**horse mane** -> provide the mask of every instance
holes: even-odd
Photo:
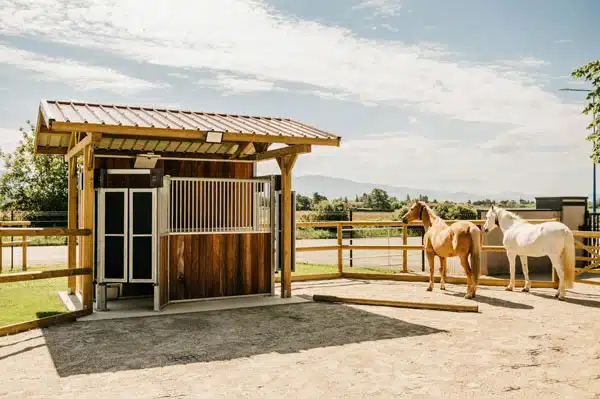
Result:
[[[497,210],[501,210],[502,211],[509,216],[514,219],[520,221],[524,221],[524,219],[520,216],[506,209],[497,207]]]

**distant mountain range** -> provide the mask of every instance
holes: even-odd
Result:
[[[514,192],[492,193],[480,193],[476,194],[463,192],[451,192],[429,189],[425,189],[358,182],[346,179],[315,175],[307,175],[294,178],[293,185],[295,191],[300,194],[310,196],[315,192],[317,192],[330,198],[348,197],[351,201],[357,196],[370,192],[375,188],[384,189],[390,196],[394,196],[401,200],[406,199],[407,193],[412,199],[421,195],[427,195],[430,200],[461,202],[483,200],[487,198],[495,200],[506,200],[533,199],[533,197],[522,193]]]

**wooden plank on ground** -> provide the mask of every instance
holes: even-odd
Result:
[[[18,273],[6,274],[0,276],[0,283],[6,283],[24,281],[64,277],[79,275],[92,275],[92,268],[79,268],[77,269],[65,269]]]
[[[93,310],[91,309],[86,309],[77,311],[64,313],[58,315],[50,316],[42,318],[0,327],[0,336],[12,335],[34,329],[38,328],[42,328],[62,323],[74,321],[78,318],[92,314]]]
[[[319,302],[346,303],[364,305],[383,306],[420,309],[449,311],[464,312],[478,312],[478,305],[462,305],[437,303],[417,302],[412,302],[388,300],[384,300],[365,298],[350,298],[325,295],[313,295],[313,301]]]

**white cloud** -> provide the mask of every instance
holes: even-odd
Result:
[[[182,73],[176,72],[169,72],[171,73],[167,73],[167,75],[175,78],[182,79],[187,79],[190,77],[187,75]]]
[[[556,44],[563,44],[572,43],[573,41],[569,39],[560,39],[553,42]]]
[[[226,95],[237,94],[244,94],[257,92],[286,91],[285,89],[277,87],[274,82],[258,79],[244,78],[224,73],[219,73],[214,78],[202,79],[196,83],[200,86],[217,90]]]
[[[381,24],[381,27],[391,32],[395,32],[394,33],[399,31],[399,29],[395,28],[392,26],[388,24]]]
[[[517,60],[504,60],[499,62],[505,65],[517,68],[521,67],[528,68],[538,68],[551,64],[547,61],[535,58],[536,57],[523,57]]]
[[[351,8],[356,9],[372,9],[375,15],[390,16],[396,16],[402,7],[402,0],[362,0],[361,2]]]
[[[472,181],[467,173],[482,174],[481,184],[496,187],[500,181],[512,186],[511,177],[519,182],[523,175],[541,173],[533,184],[549,181],[541,170],[573,170],[567,166],[587,161],[584,125],[589,121],[580,113],[581,107],[563,103],[556,94],[545,90],[538,71],[548,62],[533,57],[490,63],[467,61],[435,44],[423,43],[410,45],[400,41],[365,39],[345,28],[327,25],[280,14],[263,0],[224,0],[218,3],[210,0],[176,0],[155,3],[151,8],[142,0],[4,0],[0,13],[0,33],[25,36],[100,49],[134,60],[174,68],[186,68],[192,71],[217,71],[217,78],[200,84],[233,92],[271,91],[278,84],[290,83],[310,85],[312,93],[325,98],[356,101],[366,105],[407,108],[425,122],[429,116],[482,123],[481,137],[486,143],[480,152],[465,145],[469,152],[436,146],[436,141],[425,142],[419,137],[413,142],[392,138],[366,142],[358,140],[344,140],[331,158],[338,160],[346,169],[313,154],[321,171],[352,174],[357,173],[388,180],[405,179],[397,171],[389,172],[388,167],[419,168],[419,174],[429,176],[429,167],[443,160],[442,169],[453,170],[467,184]],[[441,155],[431,160],[414,159],[412,164],[402,163],[412,155],[402,147],[417,142],[439,150]],[[372,9],[384,15],[397,13],[401,2],[395,1],[362,1],[357,7]],[[565,146],[569,154],[547,151],[536,152],[536,147],[548,144]],[[515,149],[520,157],[516,161],[504,151],[512,140],[526,147]],[[353,162],[354,152],[376,157],[375,161],[359,165]],[[511,126],[496,137],[486,130],[489,125]],[[359,145],[370,145],[371,150],[360,153]],[[535,165],[522,164],[524,160],[536,161]],[[487,172],[496,180],[484,179]],[[523,165],[519,173],[515,165]]]
[[[83,91],[96,89],[100,89],[123,94],[131,93],[163,86],[158,84],[127,76],[112,69],[84,64],[69,59],[44,56],[17,48],[7,46],[0,43],[0,64],[8,65],[34,72],[36,79],[52,82],[58,82],[66,84]]]

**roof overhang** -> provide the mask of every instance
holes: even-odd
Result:
[[[242,159],[260,161],[270,157],[252,157],[258,153],[266,152],[271,144],[284,144],[295,148],[296,153],[310,152],[310,145],[340,146],[341,138],[321,131],[295,121],[272,118],[219,114],[206,114],[169,110],[154,110],[154,117],[148,109],[126,107],[117,109],[123,114],[123,121],[112,117],[113,123],[94,123],[83,118],[83,110],[98,106],[107,116],[111,106],[77,103],[55,102],[50,105],[47,101],[42,101],[39,108],[34,149],[34,153],[64,155],[68,154],[73,135],[76,133],[94,136],[93,144],[97,154],[111,155],[120,155],[150,152],[166,156],[173,155],[202,158]],[[142,126],[134,123],[133,111],[142,115],[149,114],[143,120],[158,120],[161,112],[172,118],[179,114],[179,120],[196,118],[203,123],[204,129],[191,123],[187,126],[182,123],[177,126]],[[221,143],[206,142],[208,132],[222,132]],[[243,131],[245,124],[254,128],[263,126],[265,130]],[[66,113],[67,107],[79,120],[71,120]],[[238,131],[216,128],[225,126],[239,127]],[[294,132],[286,134],[284,130],[287,126]],[[133,113],[128,117],[125,111]]]

